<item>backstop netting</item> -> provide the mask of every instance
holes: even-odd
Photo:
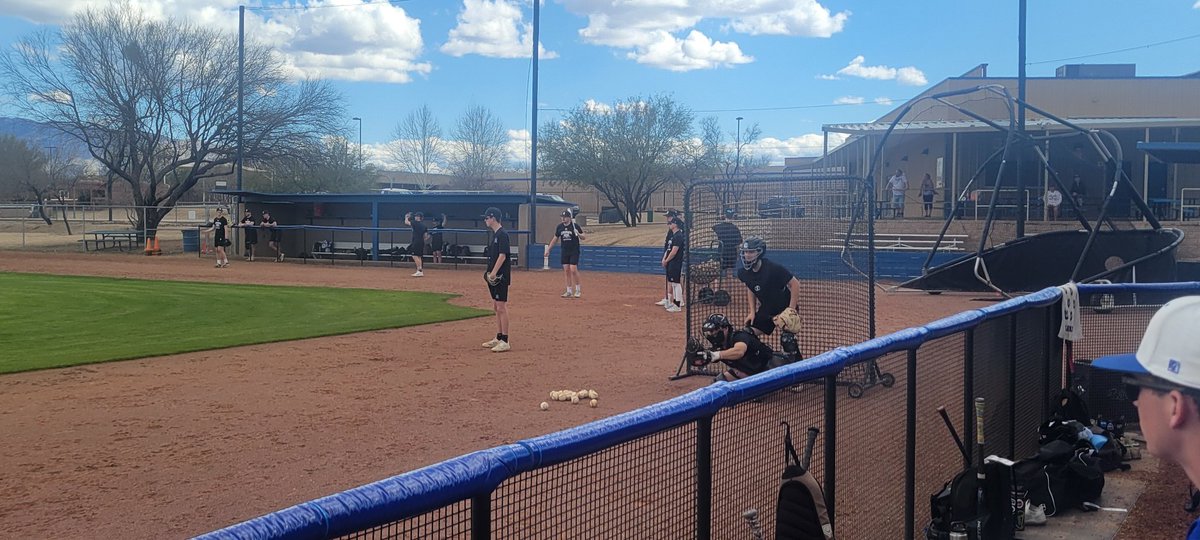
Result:
[[[869,197],[863,195],[863,179],[849,176],[793,176],[695,182],[686,192],[684,214],[688,239],[685,255],[686,338],[703,343],[702,323],[713,313],[722,313],[738,326],[753,312],[745,285],[736,278],[742,263],[737,248],[742,239],[756,236],[766,240],[766,258],[787,267],[801,284],[799,312],[804,319],[804,331],[797,335],[801,353],[806,358],[834,348],[867,340],[874,336],[874,283],[870,240]],[[718,374],[724,367],[720,363],[698,368],[682,362],[676,376]],[[875,365],[842,375],[847,385],[862,379],[870,385]],[[781,351],[778,332],[763,341],[777,351]]]

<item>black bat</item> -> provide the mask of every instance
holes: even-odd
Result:
[[[969,466],[969,457],[963,442],[949,418],[944,407],[939,406],[937,410],[951,434],[963,458],[964,467]]]
[[[802,465],[804,470],[809,470],[811,460],[815,443],[820,430],[814,426],[807,429],[807,437]]]

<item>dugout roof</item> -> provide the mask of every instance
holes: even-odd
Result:
[[[1137,148],[1165,163],[1185,163],[1200,164],[1200,143],[1190,142],[1143,142],[1137,142]]]

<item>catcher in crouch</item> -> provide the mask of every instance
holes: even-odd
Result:
[[[798,360],[800,356],[795,334],[800,331],[801,319],[797,311],[800,297],[800,283],[785,267],[765,258],[767,244],[761,237],[748,237],[742,243],[739,250],[742,267],[736,276],[747,286],[747,301],[751,309],[744,323],[758,336],[772,334],[777,327],[781,330],[780,343],[786,353]]]
[[[734,330],[731,322],[722,314],[713,314],[706,319],[702,326],[702,330],[706,339],[712,345],[712,350],[701,350],[691,354],[691,363],[698,367],[706,365],[714,361],[720,361],[726,364],[729,369],[717,376],[717,380],[732,381],[760,373],[769,369],[773,353],[770,347],[762,343],[750,329]]]

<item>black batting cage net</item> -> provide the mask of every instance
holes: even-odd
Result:
[[[860,342],[874,337],[874,285],[871,242],[870,198],[861,177],[794,175],[694,182],[685,194],[684,215],[687,245],[684,255],[687,341],[677,376],[718,374],[726,368],[720,362],[697,368],[687,361],[688,351],[707,345],[701,327],[710,314],[723,314],[737,327],[742,327],[755,308],[746,285],[738,279],[738,271],[744,267],[739,247],[746,238],[757,237],[766,242],[765,258],[784,266],[798,279],[803,330],[796,335],[801,355],[806,358],[837,347]],[[851,387],[850,392],[857,393],[877,383],[881,374],[874,363],[845,371],[839,382]],[[777,353],[783,353],[778,330],[763,339]]]

